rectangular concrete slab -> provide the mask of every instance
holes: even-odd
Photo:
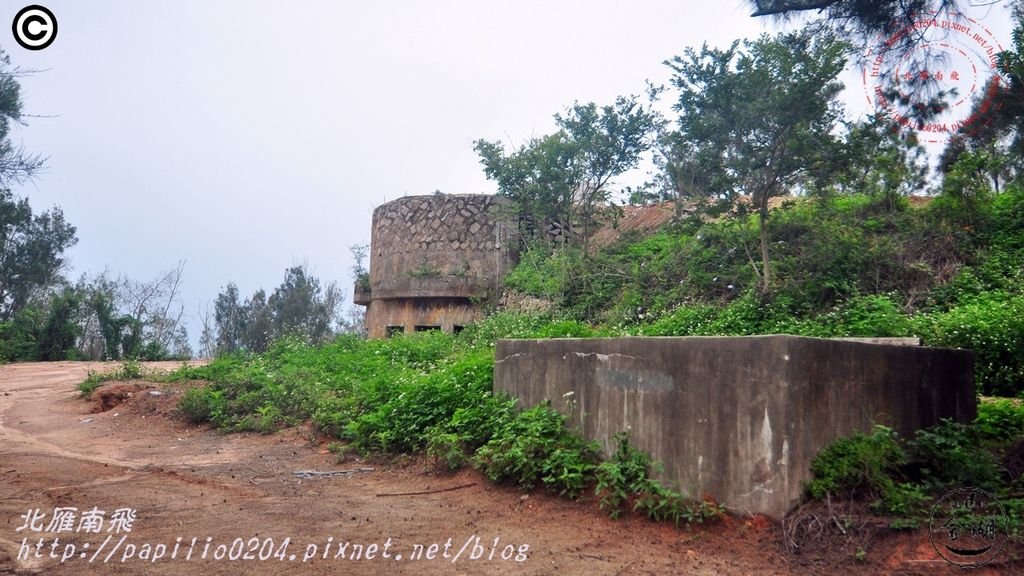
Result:
[[[546,401],[567,415],[587,439],[596,440],[611,454],[614,434],[630,429],[632,444],[650,453],[663,467],[660,479],[694,499],[709,495],[731,508],[781,518],[801,500],[810,477],[810,461],[827,443],[856,431],[869,432],[875,423],[892,427],[904,438],[945,418],[967,423],[977,415],[972,356],[968,351],[865,343],[779,335],[775,336],[510,340],[497,342],[494,390],[514,396],[524,408]]]

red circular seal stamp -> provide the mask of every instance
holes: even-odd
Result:
[[[991,31],[979,21],[959,14],[926,15],[875,45],[882,47],[868,52],[862,79],[869,106],[887,115],[900,126],[917,131],[920,142],[947,142],[951,136],[984,122],[984,115],[994,103],[995,91],[1003,81],[998,73],[997,56],[1003,49]],[[893,100],[913,100],[911,91],[923,82],[930,82],[939,90],[956,93],[946,101],[947,108],[921,125],[908,115],[905,108]],[[909,52],[889,50],[908,35],[918,36],[914,48]],[[898,94],[894,99],[891,91],[894,87]],[[925,62],[926,66],[921,68],[919,62]]]

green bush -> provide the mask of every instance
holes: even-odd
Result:
[[[707,304],[691,304],[680,306],[655,321],[642,329],[642,334],[648,336],[686,336],[706,334],[710,331],[708,327],[713,322],[719,313],[719,309],[715,306]]]
[[[922,512],[929,498],[923,486],[910,482],[900,481],[903,476],[902,468],[907,464],[908,458],[898,441],[896,433],[887,427],[876,425],[871,434],[858,433],[836,440],[816,455],[812,462],[813,479],[808,486],[811,496],[816,499],[839,495],[849,498],[867,498],[876,512],[889,515],[912,516]]]
[[[829,494],[865,495],[884,499],[895,492],[896,488],[893,476],[906,461],[906,455],[898,443],[896,433],[889,428],[877,424],[871,434],[856,433],[848,437],[840,438],[823,449],[812,461],[811,469],[814,476],[808,487],[812,497],[820,499]]]
[[[429,432],[435,427],[450,422],[458,409],[467,409],[489,403],[493,381],[493,352],[479,351],[449,363],[440,365],[432,372],[424,375],[408,374],[396,381],[389,391],[390,399],[355,418],[345,429],[345,436],[353,441],[356,447],[363,450],[380,450],[386,452],[410,452],[426,446]]]
[[[649,476],[654,464],[649,455],[630,446],[628,431],[615,434],[616,450],[610,459],[600,464],[596,471],[595,493],[600,496],[600,506],[613,518],[618,518],[627,508],[627,504],[632,501],[634,511],[639,511],[652,520],[671,522],[677,526],[718,518],[724,509],[711,502],[693,500],[665,487]]]
[[[877,295],[858,295],[847,300],[840,308],[839,319],[841,323],[843,335],[859,337],[897,337],[906,336],[912,333],[912,324],[908,317],[893,300],[893,295],[875,294]]]
[[[490,315],[482,321],[468,326],[456,339],[460,346],[472,349],[493,347],[498,339],[532,338],[551,321],[550,315],[541,313],[520,313],[504,311]]]
[[[1024,297],[1002,292],[986,292],[976,296],[947,311],[920,315],[913,322],[925,345],[968,349],[974,353],[975,379],[982,393],[986,395],[1014,396],[1024,391]]]
[[[504,279],[505,286],[523,293],[537,297],[552,299],[559,299],[563,290],[566,272],[571,266],[571,254],[567,251],[562,251],[552,254],[546,249],[540,248],[533,248],[522,253],[518,265],[508,272]]]
[[[592,476],[597,460],[597,446],[584,442],[578,435],[572,434],[566,429],[564,416],[549,406],[540,405],[521,412],[498,431],[489,441],[477,450],[473,458],[474,465],[494,481],[509,481],[529,490],[541,482],[550,491],[574,497],[578,496]]]
[[[456,408],[448,420],[437,425],[428,435],[442,435],[451,434],[455,436],[460,444],[470,453],[491,440],[497,431],[501,429],[514,419],[516,414],[515,407],[516,403],[514,399],[504,396],[484,395],[479,401],[470,403]]]
[[[982,439],[1000,442],[1009,442],[1024,436],[1024,402],[1005,398],[999,399],[990,399],[980,402],[978,406],[978,413],[973,428]]]
[[[542,482],[547,489],[560,495],[575,499],[585,490],[592,480],[595,467],[598,459],[596,446],[587,444],[577,437],[561,446],[554,449],[548,456],[543,459],[540,471]]]
[[[209,421],[214,418],[216,410],[213,400],[211,396],[212,390],[204,386],[204,387],[187,388],[178,403],[178,410],[191,422],[197,423]]]
[[[426,449],[429,456],[433,457],[436,461],[444,464],[448,469],[453,471],[462,468],[469,461],[466,449],[459,435],[454,433],[444,432],[436,428],[428,432]]]
[[[908,449],[912,465],[916,468],[921,482],[931,487],[949,487],[970,486],[994,491],[999,486],[1001,473],[996,459],[982,446],[977,429],[947,420],[937,426],[924,430],[918,430],[913,440],[908,443]]]
[[[103,384],[105,380],[101,380],[95,372],[90,371],[86,380],[78,384],[77,388],[83,398],[89,398],[93,392]]]
[[[653,463],[649,455],[636,449],[630,445],[628,432],[621,432],[615,435],[616,450],[610,459],[603,462],[597,467],[595,493],[600,496],[600,507],[608,512],[612,518],[617,518],[626,508],[626,504],[637,495],[649,491],[648,473]]]

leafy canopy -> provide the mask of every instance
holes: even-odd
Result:
[[[30,303],[32,299],[59,279],[61,270],[65,263],[64,251],[76,243],[75,228],[65,221],[62,211],[57,208],[34,215],[27,199],[16,198],[9,190],[0,190],[0,320],[8,320]]]
[[[671,83],[680,94],[673,110],[679,113],[677,139],[687,145],[676,149],[688,155],[667,160],[669,164],[683,163],[703,173],[704,194],[728,200],[742,214],[749,203],[759,214],[761,225],[761,291],[767,293],[771,281],[767,247],[768,199],[790,193],[813,174],[818,176],[833,158],[836,146],[833,129],[843,113],[836,99],[843,86],[836,79],[845,64],[845,44],[828,35],[811,36],[801,33],[791,33],[744,42],[742,50],[738,41],[724,51],[703,46],[700,52],[690,49],[665,63],[674,71]]]
[[[513,199],[522,214],[539,221],[554,221],[570,225],[576,220],[584,226],[584,237],[597,206],[610,196],[609,182],[616,176],[636,167],[643,153],[649,149],[651,133],[655,126],[654,116],[640,106],[635,97],[618,97],[614,104],[602,106],[576,103],[564,115],[556,114],[555,119],[559,131],[533,140],[509,153],[498,141],[477,140],[474,144],[487,177],[498,184],[499,194]]]

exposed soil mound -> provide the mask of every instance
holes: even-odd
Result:
[[[606,210],[601,216],[601,227],[590,237],[590,250],[597,250],[615,244],[624,234],[636,234],[645,235],[653,233],[672,218],[675,214],[676,207],[674,202],[666,202],[658,204],[639,206],[631,206],[617,207]]]
[[[127,383],[115,383],[102,386],[95,390],[90,397],[95,403],[93,413],[99,413],[108,411],[122,404],[147,387],[145,384],[137,382],[129,382]]]

